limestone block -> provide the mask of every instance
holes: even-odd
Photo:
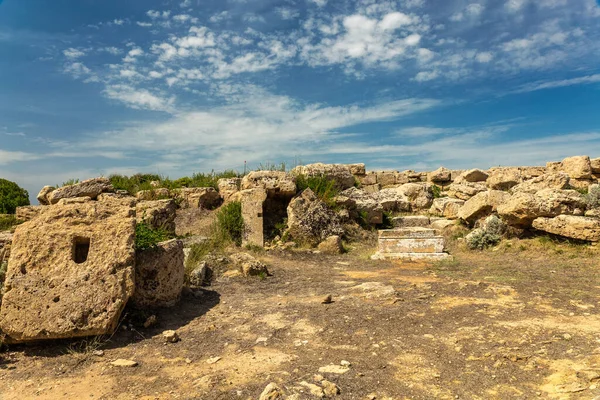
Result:
[[[163,200],[141,201],[136,204],[136,219],[137,223],[145,223],[154,229],[164,229],[170,232],[174,233],[176,227],[175,223],[177,206],[173,199],[167,199]]]
[[[175,239],[159,243],[156,248],[147,249],[136,253],[135,271],[135,292],[132,300],[135,305],[139,307],[170,307],[175,305],[179,301],[184,282],[184,259],[183,242],[180,240]]]
[[[244,246],[249,245],[264,246],[264,234],[263,230],[264,226],[263,205],[267,197],[267,190],[263,188],[255,188],[240,191],[240,196],[242,208],[242,215],[244,222],[244,229],[242,243]]]
[[[217,191],[217,190],[211,187],[199,187],[197,188],[186,188],[176,189],[171,192],[174,198],[180,199],[180,208],[194,208],[213,209],[221,203],[221,197]]]
[[[564,215],[560,215],[553,218],[547,218],[541,217],[534,220],[532,224],[533,228],[553,234],[569,238],[587,241],[597,242],[600,241],[600,219],[591,217]]]
[[[101,177],[87,180],[73,185],[61,187],[50,192],[47,196],[48,202],[55,205],[60,200],[64,198],[89,197],[92,199],[96,199],[99,194],[106,192],[114,192],[114,189],[108,178]]]
[[[296,179],[294,175],[280,171],[254,171],[243,177],[241,184],[241,189],[244,190],[258,188],[266,190],[268,198],[279,197],[292,198],[296,193]]]
[[[5,285],[5,293],[0,310],[0,328],[15,341],[67,338],[112,333],[116,327],[121,313],[134,289],[134,261],[135,211],[124,202],[110,199],[105,201],[46,206],[44,212],[37,217],[18,226],[15,230]]]

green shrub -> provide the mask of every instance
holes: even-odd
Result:
[[[337,208],[334,199],[340,192],[335,181],[330,179],[323,175],[308,177],[304,175],[298,175],[296,178],[297,190],[302,191],[309,187],[314,192],[316,196],[324,202],[329,208]]]
[[[14,214],[17,207],[30,205],[28,192],[24,189],[20,187],[15,183],[4,179],[0,179],[0,214]]]
[[[109,175],[109,179],[111,183],[116,190],[125,190],[134,196],[138,191],[145,190],[149,190],[154,189],[150,183],[153,181],[160,181],[162,180],[161,176],[154,174],[137,174],[130,176],[121,175],[117,174]]]
[[[436,198],[441,198],[442,196],[442,188],[436,185],[433,185],[432,188],[433,197]]]
[[[479,249],[477,250],[482,250],[488,247],[493,246],[500,242],[501,236],[487,231],[483,229],[479,228],[473,231],[465,238],[468,248],[472,250]]]
[[[144,250],[149,249],[156,248],[158,243],[164,241],[174,238],[172,234],[166,230],[161,228],[157,229],[152,228],[148,224],[144,223],[137,223],[135,231],[135,246],[136,250]]]
[[[241,245],[244,226],[244,222],[242,217],[241,202],[230,202],[219,209],[216,216],[217,217],[216,234],[220,235],[221,238],[230,240],[239,246]]]
[[[63,181],[62,187],[67,186],[71,186],[80,183],[80,180],[76,178],[72,178],[64,182]]]
[[[18,220],[15,215],[9,214],[7,215],[0,215],[0,231],[10,230],[13,227],[21,223],[23,222],[19,220]]]
[[[393,216],[392,212],[384,212],[383,214],[382,223],[377,226],[378,229],[393,229],[394,227],[393,220]]]
[[[591,209],[600,207],[600,186],[598,185],[592,185],[584,197],[588,208]]]

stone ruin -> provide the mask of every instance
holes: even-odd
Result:
[[[393,229],[381,229],[375,259],[437,260],[449,257],[444,248],[443,230],[459,222],[477,230],[485,228],[484,220],[494,216],[515,231],[536,231],[589,242],[600,242],[600,160],[579,155],[538,167],[499,167],[486,170],[450,170],[442,167],[433,172],[397,171],[366,171],[364,164],[314,164],[297,167],[288,173],[276,171],[255,171],[242,178],[223,179],[218,182],[218,191],[213,188],[157,189],[137,193],[136,197],[114,190],[108,179],[98,178],[61,188],[44,187],[37,196],[41,205],[17,208],[17,217],[25,222],[17,227],[14,234],[0,232],[0,263],[8,264],[0,313],[0,330],[16,342],[107,334],[114,330],[124,307],[129,302],[139,307],[171,307],[179,301],[184,281],[184,245],[179,239],[160,243],[157,249],[135,251],[135,226],[140,223],[174,232],[177,207],[213,209],[224,203],[240,201],[245,224],[243,243],[258,246],[289,239],[316,248],[325,253],[341,251],[344,225],[356,221],[373,226],[392,223]],[[334,181],[340,193],[332,200],[337,207],[331,208],[308,189],[298,193],[296,179],[298,175],[323,176]],[[596,196],[592,201],[585,191]]]

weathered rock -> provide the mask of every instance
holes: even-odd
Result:
[[[448,169],[443,167],[441,167],[436,170],[428,174],[428,181],[438,183],[443,183],[450,182],[451,180],[451,170]]]
[[[299,383],[299,385],[305,387],[311,395],[313,397],[319,398],[323,398],[326,396],[325,395],[322,388],[317,385],[303,381]]]
[[[287,209],[288,217],[288,227],[285,233],[296,241],[315,246],[328,237],[335,235],[341,236],[343,233],[339,217],[335,212],[328,208],[324,202],[319,199],[310,189],[305,189],[302,193],[291,201]]]
[[[458,213],[461,207],[465,204],[464,200],[446,197],[434,199],[431,207],[429,211],[430,214],[438,216],[442,216],[450,219],[454,219],[458,218]]]
[[[561,171],[565,172],[570,177],[574,179],[592,179],[592,168],[590,158],[587,156],[575,156],[573,157],[565,158],[561,163]]]
[[[40,205],[49,205],[50,203],[47,197],[55,188],[52,186],[44,186],[40,191],[37,196],[37,199]]]
[[[375,172],[370,172],[366,174],[358,177],[360,183],[364,186],[374,185],[377,184],[377,173]]]
[[[242,245],[253,245],[263,247],[264,245],[264,218],[263,207],[264,203],[267,198],[267,193],[265,189],[261,188],[255,188],[240,191],[238,194],[240,198],[242,211],[242,215],[244,222],[244,227],[242,241]]]
[[[370,193],[371,196],[377,203],[381,205],[384,211],[393,212],[405,212],[411,210],[411,202],[402,187],[397,187],[393,188],[382,189],[378,192]],[[420,201],[419,197],[417,192],[416,198]]]
[[[296,179],[294,175],[279,171],[252,171],[242,179],[241,186],[241,190],[260,188],[266,190],[268,197],[283,197],[292,198],[296,193]]]
[[[364,163],[357,163],[355,164],[348,164],[347,166],[349,169],[351,174],[355,175],[362,176],[366,174],[366,170],[365,165]]]
[[[170,192],[175,198],[180,199],[180,206],[183,208],[194,208],[213,209],[221,203],[221,197],[217,191],[217,190],[211,187],[199,187],[197,188],[186,188],[176,189]]]
[[[136,204],[136,219],[137,223],[144,223],[154,229],[163,229],[174,234],[176,226],[175,222],[177,206],[174,200],[170,199],[163,200],[141,201]]]
[[[506,200],[510,198],[510,194],[502,191],[494,190],[479,193],[464,203],[457,215],[460,219],[472,224],[479,219],[488,215],[497,209],[499,205],[503,204]]]
[[[437,230],[441,231],[447,228],[447,227],[454,226],[456,225],[457,221],[453,220],[443,219],[439,219],[430,223],[431,228]]]
[[[245,253],[237,253],[230,257],[233,266],[238,269],[245,276],[254,276],[262,274],[268,274],[267,266],[249,254]]]
[[[15,341],[67,338],[111,333],[116,327],[121,313],[134,289],[134,244],[135,224],[134,211],[128,202],[112,199],[101,202],[46,206],[44,212],[36,218],[17,227],[14,236],[5,285],[5,293],[0,312],[0,328]]]
[[[374,184],[372,185],[362,185],[361,188],[365,193],[371,194],[379,192],[381,190],[381,186],[378,184]]]
[[[334,235],[327,238],[318,245],[318,250],[326,254],[341,254],[343,251],[343,249],[341,237],[337,235]]]
[[[259,400],[278,400],[283,399],[284,395],[283,391],[277,384],[273,383],[269,383],[265,388],[259,397]]]
[[[543,217],[537,218],[533,221],[532,225],[535,229],[569,238],[587,241],[597,242],[600,241],[600,219],[588,217],[565,215],[560,215],[553,218],[545,218]]]
[[[374,194],[369,194],[359,189],[352,187],[341,192],[335,199],[336,204],[344,207],[349,210],[353,218],[362,218],[367,224],[381,224],[383,221],[383,213],[384,209],[382,205],[374,198]]]
[[[392,218],[392,222],[394,227],[400,228],[421,227],[428,227],[430,224],[430,218],[427,216],[401,216]]]
[[[322,388],[323,386],[323,391],[326,397],[331,398],[336,396],[340,394],[341,392],[339,387],[334,383],[330,381],[326,380],[322,380],[321,382]]]
[[[460,199],[465,201],[476,195],[478,193],[487,191],[488,189],[485,183],[479,182],[473,183],[469,182],[457,183],[455,182],[450,185],[447,192],[449,197]]]
[[[595,158],[590,160],[590,164],[592,171],[593,174],[600,174],[600,158]]]
[[[72,185],[58,188],[48,194],[47,198],[50,204],[56,204],[60,200],[65,198],[88,197],[95,200],[101,193],[108,192],[114,192],[114,189],[108,178],[101,177],[91,179]]]
[[[578,189],[586,189],[590,186],[598,182],[597,181],[596,179],[577,179],[573,178],[569,180],[569,185],[571,188]]]
[[[44,211],[44,206],[21,206],[16,208],[16,212],[15,215],[18,220],[23,221],[28,221],[34,219]]]
[[[179,341],[180,340],[179,336],[175,330],[165,330],[167,331],[163,331],[162,335],[165,342],[170,343],[175,343]]]
[[[489,176],[486,172],[479,169],[472,169],[464,172],[456,179],[456,183],[460,183],[469,182],[473,183],[478,182],[485,182]]]
[[[526,228],[530,227],[534,219],[541,217],[554,217],[563,214],[567,215],[578,214],[582,214],[585,209],[585,203],[582,195],[574,190],[545,189],[534,194],[522,192],[516,192],[502,204],[497,207],[497,212],[509,225],[521,228]]]
[[[433,201],[433,197],[432,186],[426,183],[408,183],[399,187],[398,190],[401,193],[407,198],[411,205],[411,210],[423,210],[427,209],[431,206]]]
[[[512,193],[520,192],[531,193],[535,193],[541,190],[548,189],[560,189],[558,190],[568,189],[570,180],[568,175],[562,172],[546,174],[540,176],[523,182],[515,186],[511,190]]]
[[[190,285],[197,286],[202,286],[207,279],[209,272],[209,268],[206,261],[202,261],[201,263],[190,272],[188,277]]]
[[[516,167],[499,167],[490,169],[488,178],[486,181],[487,186],[491,189],[496,190],[508,190],[514,186],[518,185],[522,180],[521,171]]]
[[[112,366],[119,367],[129,368],[131,367],[135,367],[139,364],[136,361],[123,359],[118,359],[110,363]]]
[[[241,184],[242,178],[223,178],[218,180],[218,191],[224,202],[228,202],[233,195],[241,190]]]
[[[396,185],[396,172],[394,171],[381,171],[377,172],[377,183],[383,188],[390,187]]]
[[[136,194],[136,198],[141,201],[149,201],[154,200],[169,199],[173,197],[170,190],[166,188],[154,188],[156,189],[138,191]]]
[[[135,292],[132,299],[133,303],[139,307],[170,307],[175,305],[179,301],[184,281],[184,262],[183,241],[174,239],[167,241],[158,243],[157,247],[137,252],[136,256],[135,271]]]
[[[327,179],[335,181],[338,187],[343,190],[354,186],[356,181],[348,165],[338,164],[328,164],[317,163],[304,166],[295,167],[290,173],[295,176],[302,175],[309,177],[316,176],[325,176]]]

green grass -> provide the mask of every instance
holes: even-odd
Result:
[[[302,175],[298,175],[296,179],[297,187],[299,192],[309,188],[314,192],[316,196],[320,199],[329,207],[335,209],[337,206],[334,199],[340,192],[334,180],[330,180],[324,175],[309,177]]]
[[[242,217],[241,202],[231,202],[221,207],[217,212],[216,234],[220,235],[223,239],[233,241],[237,246],[241,246],[244,226],[244,222]]]
[[[156,248],[158,243],[164,241],[174,238],[172,234],[166,230],[162,229],[154,229],[145,223],[139,223],[136,225],[135,236],[135,246],[136,250],[144,250]]]
[[[211,171],[210,173],[195,173],[190,177],[183,177],[175,180],[156,174],[137,174],[130,176],[114,174],[109,177],[110,181],[117,190],[125,190],[133,195],[142,190],[150,190],[157,189],[150,184],[154,181],[158,183],[160,188],[175,189],[181,188],[204,187],[212,187],[218,190],[218,180],[222,178],[233,178],[242,176],[234,170],[227,170],[222,172]]]
[[[18,220],[15,215],[9,214],[7,215],[0,215],[0,231],[3,231],[10,230],[15,226],[23,222],[19,220]]]

